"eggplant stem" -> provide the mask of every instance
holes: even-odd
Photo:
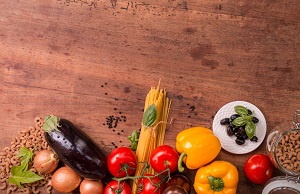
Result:
[[[60,127],[59,123],[60,119],[58,116],[51,115],[47,115],[44,120],[44,123],[42,127],[43,130],[48,133],[54,131],[54,130],[59,131],[58,127]]]

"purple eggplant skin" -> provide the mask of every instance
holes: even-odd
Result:
[[[49,145],[58,156],[59,159],[67,166],[74,170],[80,177],[96,180],[101,180],[106,176],[107,172],[107,163],[106,158],[102,151],[92,139],[85,133],[80,129],[76,127],[73,123],[68,120],[60,118],[56,116],[46,116],[45,121],[43,127],[45,138]]]

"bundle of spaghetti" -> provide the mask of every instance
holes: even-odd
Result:
[[[138,163],[136,169],[135,176],[140,176],[144,167],[143,162],[149,162],[149,158],[152,151],[158,146],[163,145],[164,141],[167,123],[171,102],[167,96],[167,93],[165,89],[159,89],[159,83],[157,88],[153,87],[152,86],[145,99],[144,114],[148,107],[154,104],[157,110],[157,115],[155,123],[150,127],[144,126],[143,123],[140,132],[139,139],[136,151],[136,155]],[[132,193],[137,193],[138,188],[136,184],[132,184]],[[151,167],[147,173],[155,174],[155,172]]]

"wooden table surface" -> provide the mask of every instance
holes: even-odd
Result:
[[[0,147],[8,146],[19,130],[34,126],[34,117],[54,114],[66,118],[79,126],[103,148],[106,155],[114,148],[113,144],[120,146],[129,144],[127,137],[132,131],[140,129],[145,97],[151,86],[157,86],[159,79],[161,87],[165,88],[172,103],[170,115],[175,121],[167,129],[165,143],[175,147],[175,136],[182,130],[191,126],[202,126],[211,128],[214,115],[222,106],[231,101],[242,100],[256,105],[263,113],[267,121],[267,134],[276,126],[284,122],[291,122],[295,110],[300,109],[300,12],[300,2],[296,0],[279,1],[239,0],[161,0],[128,1],[106,0],[52,0],[48,1],[28,0],[11,0],[0,3],[0,126],[1,134]],[[253,152],[241,155],[234,155],[222,149],[217,159],[230,161],[238,167],[240,180],[237,194],[261,193],[264,185],[254,185],[247,180],[243,171],[243,166],[246,159],[255,153],[265,153],[266,140]],[[106,118],[110,116],[126,116],[126,122],[120,122],[114,132],[105,125]],[[188,175],[193,180],[196,171],[188,171]],[[277,170],[274,175],[282,175]]]

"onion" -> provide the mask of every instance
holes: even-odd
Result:
[[[57,167],[58,166],[59,160],[54,152],[50,150],[41,150],[43,151],[38,152],[34,158],[34,166],[37,171],[41,173],[50,173],[54,171]]]
[[[81,179],[79,175],[75,173],[72,169],[66,166],[64,166],[55,171],[53,175],[51,180],[51,184],[57,191],[66,193],[70,192],[74,190],[80,185]]]
[[[93,180],[85,179],[81,182],[80,187],[80,194],[102,194],[104,191],[104,186],[102,182],[100,181],[102,180]]]

